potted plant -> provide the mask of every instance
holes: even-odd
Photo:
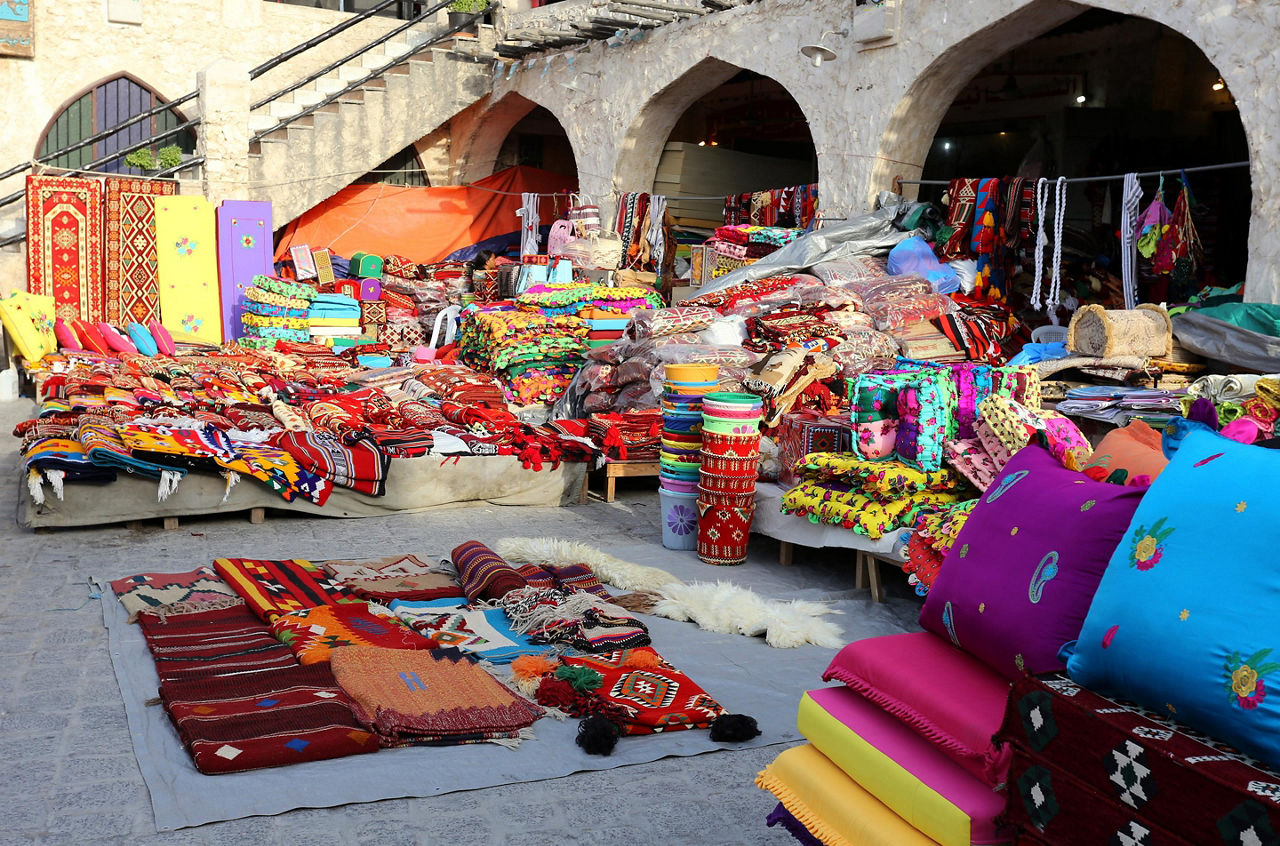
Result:
[[[150,148],[144,148],[131,152],[126,156],[124,161],[126,165],[143,170],[149,175],[176,167],[182,163],[183,157],[181,148],[177,145],[166,145],[157,151]]]
[[[489,6],[488,0],[452,0],[448,7],[448,23],[450,29],[464,25],[473,16],[485,11]],[[460,31],[474,34],[475,30],[474,24]]]

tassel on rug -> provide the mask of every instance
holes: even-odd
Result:
[[[36,505],[43,505],[46,500],[45,494],[43,490],[43,478],[38,470],[33,468],[28,471],[27,480],[27,485],[30,496]]]
[[[59,501],[64,501],[64,487],[65,471],[56,469],[45,470],[45,476],[56,496]]]
[[[161,477],[159,482],[157,500],[163,502],[175,491],[183,475],[175,471],[167,470],[161,471]]]
[[[682,580],[659,568],[635,564],[621,560],[586,544],[554,538],[511,537],[502,539],[493,545],[493,550],[509,562],[559,566],[579,564],[589,567],[599,580],[620,589],[634,591],[655,589],[670,584],[680,584]]]

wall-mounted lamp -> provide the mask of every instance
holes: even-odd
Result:
[[[1087,100],[1086,94],[1080,94],[1075,98],[1076,104],[1084,104]]]
[[[587,71],[583,71],[567,82],[561,83],[561,86],[571,91],[578,92],[583,92],[587,90],[579,81],[579,76],[592,76],[599,77],[603,74],[599,72]]]
[[[1224,80],[1220,77],[1211,85],[1211,90],[1218,92],[1224,90],[1226,87]]]
[[[802,55],[811,60],[813,67],[820,68],[824,61],[831,61],[837,58],[837,53],[832,49],[822,46],[822,42],[828,34],[843,37],[847,37],[850,31],[846,29],[827,31],[822,33],[817,43],[804,45],[799,49]]]

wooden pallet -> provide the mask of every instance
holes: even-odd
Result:
[[[262,507],[255,507],[248,510],[249,518],[249,522],[256,525],[264,523],[266,510]],[[179,528],[179,517],[175,516],[166,516],[161,518],[163,527],[167,531]],[[142,520],[131,520],[126,524],[127,528],[135,530],[142,529],[146,522]]]

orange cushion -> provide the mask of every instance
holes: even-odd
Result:
[[[1147,476],[1153,481],[1169,463],[1161,450],[1161,434],[1141,421],[1135,420],[1125,427],[1108,432],[1098,444],[1091,459],[1082,469],[1088,475],[1094,478],[1105,479],[1117,470],[1126,470],[1126,483],[1140,476]]]

